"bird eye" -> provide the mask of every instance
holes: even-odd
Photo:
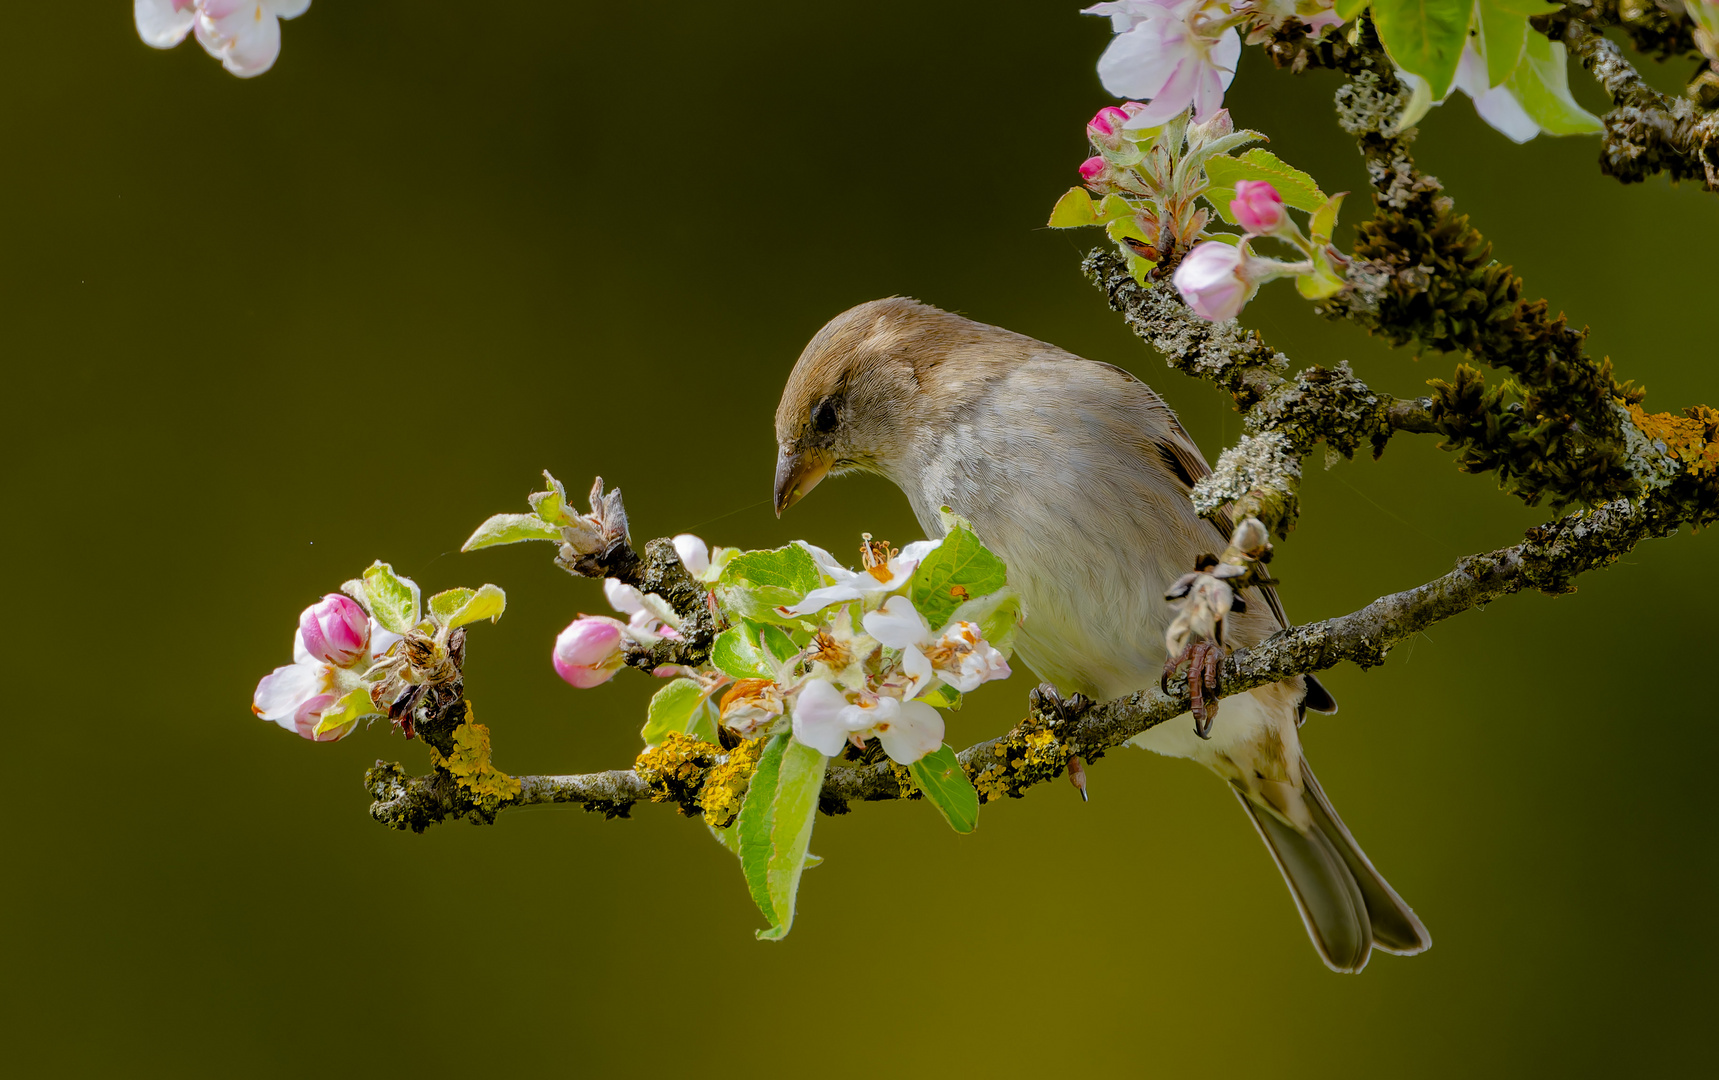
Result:
[[[835,429],[839,420],[837,408],[834,399],[826,397],[813,406],[810,415],[810,423],[814,430],[823,433],[827,433]]]

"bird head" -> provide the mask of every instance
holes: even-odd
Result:
[[[813,489],[827,475],[859,470],[888,474],[911,435],[907,427],[917,411],[915,402],[920,392],[915,372],[915,358],[920,352],[923,324],[947,313],[899,296],[858,305],[827,323],[804,349],[787,381],[774,419],[778,449],[774,501],[777,516]]]

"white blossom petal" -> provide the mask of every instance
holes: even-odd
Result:
[[[908,701],[899,704],[893,715],[874,724],[874,731],[889,757],[903,765],[911,764],[942,746],[945,728],[942,713],[925,702]]]
[[[134,0],[134,20],[140,38],[151,47],[165,49],[178,45],[192,29],[198,15],[192,0]]]
[[[879,610],[865,614],[862,618],[862,623],[867,633],[884,645],[892,648],[903,649],[922,643],[929,632],[924,619],[906,596],[896,596],[890,598]]]
[[[672,542],[684,566],[693,577],[698,578],[708,571],[710,566],[710,557],[708,547],[702,539],[690,533],[682,533],[672,538]]]
[[[294,716],[302,705],[320,695],[326,694],[334,685],[334,670],[330,665],[296,663],[276,669],[260,681],[254,694],[252,709],[260,718],[274,722],[285,729],[297,733]]]
[[[1161,94],[1179,65],[1191,53],[1186,28],[1159,18],[1136,24],[1132,29],[1114,37],[1101,56],[1097,68],[1104,90],[1118,97],[1137,98],[1153,98]]]
[[[844,717],[851,707],[840,690],[827,680],[815,679],[801,687],[793,702],[791,721],[794,738],[830,758],[839,754],[850,732]]]
[[[603,587],[606,599],[614,610],[629,615],[637,614],[646,610],[642,593],[636,588],[613,578],[606,578]]]
[[[861,599],[863,594],[860,588],[845,584],[837,584],[816,589],[806,594],[802,601],[790,606],[777,609],[787,615],[799,615],[810,614],[837,603]]]

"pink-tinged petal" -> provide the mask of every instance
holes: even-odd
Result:
[[[347,596],[337,593],[327,595],[301,613],[298,637],[307,651],[314,659],[341,667],[352,666],[365,656],[369,645],[370,618],[363,608]]]
[[[614,610],[631,615],[646,611],[641,591],[614,578],[605,578],[603,587],[606,599]]]
[[[328,693],[333,686],[333,669],[325,665],[315,664],[295,664],[281,667],[261,679],[254,693],[252,708],[254,714],[263,719],[273,722],[286,729],[296,731],[295,715],[304,703]]]
[[[1283,224],[1286,216],[1281,196],[1269,182],[1242,180],[1235,185],[1236,197],[1230,202],[1230,210],[1237,223],[1249,232],[1262,235],[1274,232]]]
[[[1251,298],[1253,289],[1242,277],[1244,256],[1239,247],[1218,241],[1206,241],[1196,246],[1178,267],[1173,277],[1173,282],[1185,301],[1200,316],[1212,321],[1234,318]]]
[[[312,741],[335,741],[352,728],[331,731],[318,735],[315,730],[322,720],[322,713],[335,704],[339,699],[335,693],[322,693],[301,702],[292,717],[292,729],[302,737]]]
[[[1142,110],[1135,114],[1125,126],[1128,131],[1159,127],[1168,122],[1190,106],[1199,69],[1198,64],[1192,60],[1178,64],[1171,73],[1168,80],[1161,90]]]
[[[229,72],[240,77],[249,78],[266,72],[278,57],[281,43],[279,21],[263,0],[203,0],[203,9],[197,27],[199,40],[210,53],[218,58]]]
[[[1226,91],[1233,81],[1242,52],[1243,42],[1236,28],[1230,28],[1223,33],[1209,51],[1209,65],[1219,70],[1221,89]]]
[[[1222,107],[1224,91],[1224,86],[1216,70],[1208,66],[1201,66],[1197,72],[1193,97],[1193,120],[1197,123],[1203,122],[1214,116]]]
[[[683,564],[690,574],[696,578],[708,571],[710,566],[710,559],[708,547],[702,539],[693,534],[683,533],[673,537],[672,542]]]
[[[844,695],[832,683],[822,679],[815,679],[805,684],[793,699],[791,720],[794,737],[803,744],[831,757],[838,755],[850,731],[842,716],[850,707]]]
[[[1488,124],[1514,142],[1520,144],[1530,141],[1540,133],[1540,125],[1528,115],[1514,96],[1502,85],[1473,98],[1473,104],[1478,115]]]
[[[310,6],[312,0],[263,0],[266,9],[280,19],[292,19],[304,13]]]
[[[1163,93],[1179,65],[1193,56],[1185,26],[1165,20],[1154,19],[1137,25],[1130,30],[1115,36],[1100,58],[1097,69],[1102,84],[1106,91],[1118,97],[1151,98]]]
[[[193,28],[197,13],[190,0],[134,0],[134,20],[140,38],[151,47],[165,49],[178,45]]]
[[[889,720],[873,727],[887,755],[899,764],[909,765],[942,746],[945,729],[943,717],[937,709],[923,702],[909,701],[900,704],[898,713]]]
[[[622,647],[622,625],[616,620],[604,617],[582,616],[569,625],[557,638],[552,653],[552,663],[558,675],[575,688],[590,688],[608,681],[625,662]]]
[[[884,645],[892,648],[903,649],[923,643],[928,633],[928,628],[923,617],[917,611],[910,600],[903,595],[890,598],[879,610],[865,614],[862,618],[862,623],[867,633]]]

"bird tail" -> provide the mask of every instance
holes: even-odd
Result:
[[[1238,790],[1236,794],[1274,858],[1295,901],[1312,942],[1328,967],[1337,972],[1354,973],[1364,969],[1373,947],[1401,955],[1413,955],[1431,947],[1430,935],[1411,909],[1378,873],[1337,815],[1304,759],[1302,765],[1303,793],[1312,826],[1304,833]]]

